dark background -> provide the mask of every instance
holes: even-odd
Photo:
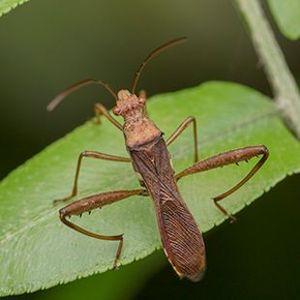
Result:
[[[188,36],[188,42],[171,50],[152,61],[143,74],[139,87],[147,90],[148,95],[190,87],[209,80],[228,80],[248,85],[271,96],[270,89],[246,31],[230,0],[210,0],[123,1],[69,0],[33,0],[0,18],[0,134],[1,138],[0,157],[0,178],[51,143],[93,115],[93,104],[99,100],[109,108],[113,106],[113,98],[99,87],[86,88],[70,97],[60,108],[49,115],[44,108],[56,93],[77,80],[91,77],[108,81],[115,90],[130,86],[135,71],[148,52],[165,41],[181,36]],[[118,272],[95,276],[63,286],[29,295],[27,299],[57,298],[65,296],[93,299],[114,299],[97,288],[103,281],[117,289],[124,285],[124,291],[118,299],[136,298],[147,299],[171,297],[175,299],[282,299],[296,299],[300,292],[299,269],[300,265],[299,218],[299,175],[287,179],[240,214],[238,223],[231,225],[225,224],[206,235],[209,264],[207,275],[201,283],[194,284],[178,280],[160,253],[124,268]],[[274,26],[277,35],[289,65],[296,78],[300,79],[299,42],[291,42],[280,35]],[[134,272],[140,276],[130,277]]]

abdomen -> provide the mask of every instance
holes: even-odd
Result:
[[[145,145],[139,149],[128,149],[133,161],[134,169],[140,174],[149,193],[154,201],[159,228],[163,247],[167,257],[174,269],[180,277],[186,277],[193,281],[199,281],[203,276],[205,269],[205,247],[202,235],[192,215],[183,201],[176,184],[168,153],[165,142],[162,137],[160,139],[146,146]]]

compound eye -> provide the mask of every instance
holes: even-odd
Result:
[[[140,103],[138,104],[144,104],[146,100],[145,98],[139,98],[138,102]]]
[[[113,109],[113,113],[116,115],[120,115],[121,111],[119,107],[115,106]]]

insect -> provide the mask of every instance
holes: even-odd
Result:
[[[71,203],[59,210],[60,220],[66,225],[76,231],[88,236],[102,240],[118,241],[118,245],[114,262],[116,268],[121,254],[123,243],[123,234],[108,236],[92,232],[70,221],[67,217],[84,213],[135,195],[152,197],[155,209],[162,243],[167,258],[180,278],[184,277],[197,282],[203,277],[206,267],[205,244],[201,233],[192,215],[186,205],[178,189],[177,182],[186,176],[230,164],[248,160],[256,156],[261,156],[261,158],[243,179],[227,191],[213,198],[214,203],[219,210],[234,222],[235,218],[219,202],[237,190],[244,184],[258,171],[268,158],[268,149],[263,145],[251,146],[232,150],[198,161],[198,150],[197,125],[195,117],[187,117],[165,141],[162,132],[149,117],[146,110],[146,96],[144,91],[136,95],[135,91],[142,72],[148,62],[163,51],[185,41],[187,38],[178,38],[168,42],[153,50],[146,58],[137,70],[132,84],[131,91],[123,89],[116,94],[107,84],[99,80],[87,79],[74,84],[56,96],[47,107],[49,111],[53,110],[66,96],[84,86],[94,84],[101,85],[116,99],[116,105],[113,109],[113,114],[123,117],[124,121],[122,126],[101,103],[96,103],[95,108],[96,117],[102,115],[124,134],[126,148],[130,157],[124,157],[93,151],[84,151],[79,156],[72,191],[70,195],[62,199],[55,200],[55,203],[69,200],[78,193],[78,180],[83,157],[127,163],[131,163],[139,178],[140,188],[132,190],[120,190],[101,193],[86,197]],[[194,148],[193,152],[194,162],[191,166],[176,174],[171,166],[170,157],[167,147],[174,142],[184,130],[192,126]]]

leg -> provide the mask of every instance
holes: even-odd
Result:
[[[146,102],[146,98],[147,98],[146,92],[145,90],[141,90],[139,93],[139,98],[141,98],[145,99],[145,103]],[[148,113],[146,103],[144,106],[144,115],[147,116],[148,116]]]
[[[168,139],[167,138],[166,144],[169,145],[191,124],[193,124],[193,130],[194,148],[194,162],[197,162],[198,160],[198,147],[197,128],[196,119],[193,117],[188,117],[182,122]]]
[[[59,210],[60,219],[64,224],[76,231],[88,236],[98,239],[102,240],[119,241],[114,263],[115,268],[121,253],[123,242],[123,234],[111,236],[101,235],[87,230],[73,223],[66,219],[66,217],[70,217],[73,215],[80,215],[85,212],[89,212],[94,209],[103,207],[103,206],[126,198],[131,196],[138,195],[147,195],[146,191],[142,189],[137,189],[139,190],[117,191],[102,193],[90,196],[74,202]]]
[[[99,152],[93,151],[84,151],[79,155],[76,170],[73,186],[72,191],[70,195],[61,199],[54,200],[54,204],[55,204],[59,202],[63,202],[68,200],[76,195],[78,191],[78,181],[81,164],[83,158],[86,157],[100,159],[113,161],[124,162],[131,162],[131,159],[129,158],[111,155]]]
[[[108,84],[100,80],[89,79],[85,79],[75,83],[60,93],[49,103],[47,107],[48,111],[51,111],[64,100],[67,96],[83,87],[93,84],[95,84],[99,85],[103,87],[114,97],[117,102],[118,98],[116,94],[111,88]],[[113,118],[103,105],[99,104],[96,104],[95,108],[96,114],[96,116],[101,114],[105,116],[111,123],[121,130],[122,130],[122,126],[121,125],[118,121]],[[98,119],[98,124],[99,122],[99,117]]]
[[[51,111],[64,100],[67,96],[83,87],[93,84],[97,84],[103,87],[114,97],[117,102],[118,98],[116,94],[111,88],[108,84],[100,80],[89,79],[85,79],[75,83],[60,93],[48,104],[47,109],[49,111]],[[98,117],[96,122],[99,124],[100,122],[99,115],[103,115],[114,125],[122,131],[122,127],[120,123],[115,119],[113,117],[102,104],[96,104],[95,107],[96,117]]]
[[[213,198],[214,202],[218,209],[222,211],[226,215],[233,221],[236,219],[222,207],[218,202],[231,194],[237,190],[242,186],[258,171],[268,158],[269,154],[268,150],[265,146],[261,145],[262,146],[254,146],[237,149],[226,152],[220,154],[198,162],[193,165],[179,173],[174,177],[178,180],[185,176],[204,171],[223,166],[233,163],[237,163],[241,161],[246,161],[250,159],[255,156],[262,155],[262,157],[257,163],[244,178],[229,190]]]
[[[98,103],[96,103],[94,108],[96,117],[96,123],[99,124],[100,124],[100,115],[101,115],[105,116],[108,120],[109,121],[115,126],[122,131],[123,129],[122,125],[114,118],[102,104]]]

